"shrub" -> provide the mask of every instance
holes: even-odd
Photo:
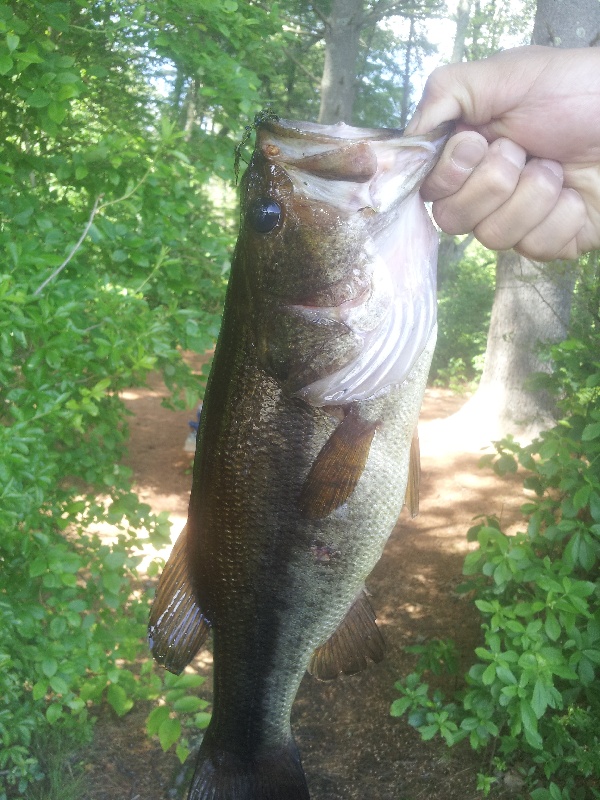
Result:
[[[447,246],[440,249],[438,288],[438,340],[429,379],[437,385],[446,385],[455,388],[478,377],[483,367],[482,357],[485,351],[490,317],[494,294],[494,269],[495,263],[493,254],[474,241],[469,244],[459,260],[452,260],[457,257],[450,255],[454,248]]]
[[[468,672],[465,689],[449,704],[439,692],[431,694],[422,668],[395,685],[402,695],[392,706],[393,715],[409,712],[409,721],[427,739],[439,734],[450,745],[467,738],[474,749],[489,748],[499,765],[514,764],[522,770],[535,800],[600,797],[600,561],[600,328],[598,310],[597,262],[590,259],[593,292],[588,297],[587,329],[580,328],[580,338],[572,338],[552,348],[555,374],[538,378],[556,393],[563,416],[558,425],[524,448],[509,438],[496,444],[497,453],[481,460],[501,475],[516,471],[519,465],[527,471],[524,486],[532,495],[522,507],[527,529],[508,537],[495,518],[484,517],[467,534],[478,546],[465,560],[464,571],[468,579],[462,589],[473,594],[482,619],[483,643],[476,650],[477,661]]]

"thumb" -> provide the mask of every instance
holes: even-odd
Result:
[[[436,98],[426,85],[425,92],[418,105],[413,116],[405,128],[405,135],[418,135],[428,133],[442,123],[457,120],[462,116],[462,109],[458,99],[447,93]]]

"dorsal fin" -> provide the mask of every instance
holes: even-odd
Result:
[[[320,451],[303,484],[298,502],[302,514],[309,519],[322,519],[345,502],[354,490],[363,471],[368,457],[372,441],[379,423],[362,419],[358,411],[352,408],[331,435]]]
[[[410,449],[407,487],[405,495],[405,503],[412,518],[417,516],[419,512],[419,495],[421,470],[420,463],[420,450],[418,433],[415,429]]]
[[[185,545],[187,525],[178,538],[161,576],[151,611],[148,629],[149,644],[153,657],[169,671],[179,674],[197,653],[209,633],[210,626],[198,605],[189,579],[187,565],[187,553]]]
[[[377,663],[383,659],[385,652],[385,642],[376,622],[375,614],[363,590],[351,607],[340,625],[331,637],[314,652],[307,671],[320,680],[330,680],[335,678],[341,673],[349,675],[355,674],[367,667],[369,659]]]

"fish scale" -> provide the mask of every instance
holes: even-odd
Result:
[[[413,511],[418,481],[418,450],[412,443],[435,341],[435,277],[436,235],[418,194],[418,186],[435,161],[449,130],[407,139],[400,132],[267,120],[258,128],[255,152],[242,182],[241,221],[220,334],[203,405],[187,524],[159,583],[150,618],[151,649],[157,660],[176,673],[185,668],[212,629],[214,656],[213,715],[200,749],[188,800],[308,800],[309,792],[290,726],[290,710],[306,669],[321,680],[356,672],[384,656],[384,643],[364,591],[364,582],[379,557],[407,497]],[[380,211],[361,204],[365,198],[383,197]],[[378,284],[370,264],[377,257]]]

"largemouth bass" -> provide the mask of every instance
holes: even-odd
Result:
[[[151,613],[149,632],[153,657],[176,674],[190,662],[211,630],[214,644],[214,711],[201,746],[189,800],[308,800],[309,793],[290,725],[290,710],[305,670],[324,680],[357,672],[384,655],[384,643],[364,591],[365,579],[375,564],[405,502],[415,511],[419,458],[413,440],[435,340],[437,235],[417,190],[445,143],[447,130],[420,137],[402,137],[401,132],[270,120],[259,125],[255,150],[241,185],[241,225],[228,287],[223,321],[203,406],[187,524],[163,572]]]

